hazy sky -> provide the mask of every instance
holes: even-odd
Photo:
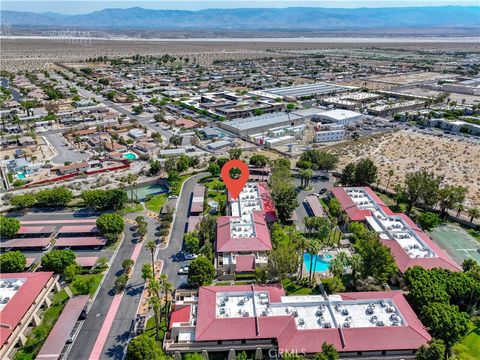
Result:
[[[187,1],[181,0],[145,1],[119,1],[113,0],[91,1],[66,0],[40,1],[22,0],[8,1],[0,1],[2,10],[34,11],[35,12],[53,12],[69,14],[86,13],[107,8],[126,8],[136,6],[153,9],[166,9],[195,10],[211,8],[267,7],[311,6],[322,7],[341,7],[346,8],[371,7],[425,6],[452,5],[478,5],[480,0],[369,0],[332,0],[328,1],[302,0],[283,0],[279,1],[275,0],[261,0],[257,1],[247,0],[211,0],[207,1],[199,0],[191,0]]]

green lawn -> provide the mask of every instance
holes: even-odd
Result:
[[[480,318],[475,319],[477,320],[473,319],[476,325],[471,333],[469,333],[459,344],[460,358],[462,354],[468,355],[464,357],[470,359],[476,359],[480,353]]]
[[[183,176],[179,176],[178,179],[175,180],[170,182],[170,190],[173,195],[179,195],[184,181],[192,175],[181,175]]]
[[[225,184],[218,178],[213,178],[211,177],[207,179],[209,181],[203,181],[203,183],[207,189],[207,196],[209,200],[213,200],[217,202],[221,209],[222,205],[226,203],[226,199]],[[206,212],[210,211],[210,207],[207,207]]]
[[[143,205],[141,203],[135,204],[137,203],[132,203],[130,204],[129,204],[123,209],[119,211],[121,215],[123,215],[129,213],[142,212],[144,209]]]
[[[25,345],[19,348],[13,359],[19,360],[34,359],[40,350],[43,344],[61,313],[69,297],[64,289],[54,295],[53,299],[52,306],[43,313],[41,324],[33,329],[31,333],[28,337]]]
[[[161,195],[156,195],[152,196],[150,200],[148,200],[145,204],[146,208],[151,211],[157,213],[159,213],[167,199],[167,196],[164,194],[159,194]]]
[[[155,328],[155,320],[153,316],[151,316],[147,321],[144,334],[150,337],[155,338],[156,333]],[[162,308],[162,320],[160,326],[160,331],[159,333],[160,339],[163,339],[166,328],[166,322],[164,316],[164,308]]]
[[[94,294],[100,283],[102,279],[104,274],[103,273],[94,274],[90,274],[78,275],[74,278],[82,278],[86,280],[88,279],[92,279],[92,286],[90,287],[89,294],[92,297]],[[70,288],[74,294],[75,295],[81,295],[83,292],[79,289],[74,288],[70,286]]]
[[[304,287],[300,285],[295,284],[292,280],[293,279],[286,279],[282,281],[282,284],[288,296],[289,295],[309,295],[316,294],[316,290],[308,287]]]

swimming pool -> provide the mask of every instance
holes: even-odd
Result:
[[[123,158],[125,158],[129,160],[135,160],[139,157],[134,153],[132,152],[128,152],[123,154]]]
[[[310,265],[312,261],[313,263],[313,272],[326,272],[329,268],[329,264],[333,257],[329,254],[325,254],[324,256],[318,255],[314,255],[307,253],[305,253],[303,258],[305,271],[309,272],[310,270]],[[316,261],[315,263],[315,259],[316,257]]]
[[[19,173],[17,173],[16,176],[18,179],[25,179],[26,177],[25,173],[21,172]]]

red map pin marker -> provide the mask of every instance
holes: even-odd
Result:
[[[244,187],[249,177],[249,170],[247,165],[243,161],[239,160],[230,160],[224,164],[221,170],[221,177],[225,184],[233,199],[237,199],[239,195]],[[230,175],[230,170],[233,168],[238,168],[241,172],[241,176],[237,179],[232,179]]]

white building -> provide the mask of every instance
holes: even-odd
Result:
[[[364,116],[360,113],[353,111],[342,109],[337,109],[320,113],[317,117],[318,121],[325,123],[333,123],[339,125],[348,125],[362,120]]]
[[[338,141],[343,140],[345,135],[345,131],[341,129],[337,130],[331,130],[319,131],[315,133],[315,141],[316,143],[327,142]]]

